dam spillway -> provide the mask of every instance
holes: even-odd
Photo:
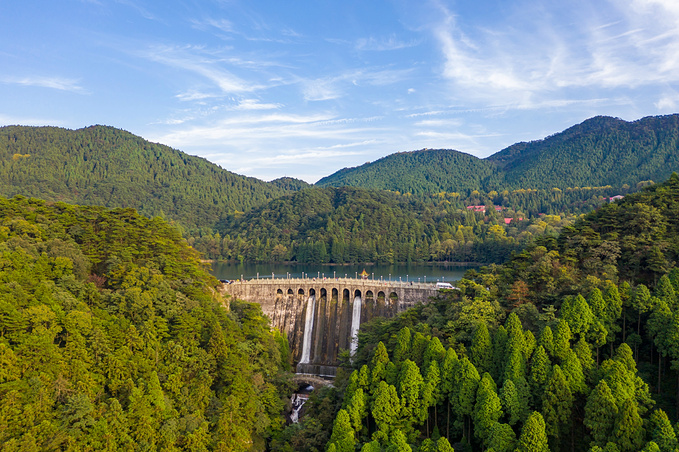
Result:
[[[378,316],[392,317],[420,302],[425,302],[437,293],[436,284],[397,281],[393,282],[350,278],[277,278],[273,279],[255,279],[224,284],[222,291],[232,297],[260,304],[264,314],[268,316],[272,326],[287,335],[293,362],[297,364],[297,372],[321,375],[334,376],[340,350],[356,351],[352,339],[356,335],[360,325]]]

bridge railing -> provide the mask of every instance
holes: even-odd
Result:
[[[322,278],[264,278],[244,280],[238,280],[231,282],[231,284],[264,285],[308,285],[325,284],[323,283],[368,287],[381,287],[422,289],[436,290],[436,282],[427,283],[411,281],[395,281],[354,278]]]

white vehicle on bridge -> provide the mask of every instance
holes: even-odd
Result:
[[[437,282],[436,284],[436,288],[439,289],[457,289],[452,284],[444,282]]]

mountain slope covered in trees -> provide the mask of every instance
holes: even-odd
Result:
[[[284,189],[253,178],[241,176],[225,170],[201,158],[191,156],[163,145],[152,143],[122,130],[104,126],[96,126],[75,130],[52,127],[34,127],[8,126],[0,128],[0,196],[32,196],[47,200],[113,207],[131,207],[150,217],[160,215],[177,221],[185,228],[212,227],[218,219],[236,211],[243,211],[286,193]]]
[[[679,170],[679,114],[644,118],[633,122],[607,117],[596,117],[544,139],[527,143],[517,143],[485,159],[481,159],[453,150],[425,150],[392,154],[377,161],[352,168],[346,168],[316,182],[320,186],[353,186],[382,189],[416,194],[441,192],[468,192],[474,190],[486,191],[508,189],[543,189],[610,185],[621,188],[625,184],[634,187],[640,182],[650,180],[664,180],[674,171]]]
[[[679,448],[679,363],[679,270],[677,264],[679,177],[674,173],[669,180],[588,214],[557,238],[549,237],[537,242],[506,264],[470,272],[452,289],[392,319],[376,319],[360,328],[358,352],[337,379],[336,388],[315,396],[309,408],[312,418],[303,421],[301,428],[287,429],[273,438],[281,451],[306,439],[305,446],[294,449],[308,451],[320,444],[328,451],[352,450],[373,451],[478,451],[515,452],[519,451],[672,452]],[[328,407],[334,407],[335,416],[327,416]]]
[[[264,450],[266,437],[282,426],[282,393],[286,392],[287,343],[282,336],[271,333],[259,306],[233,300],[228,310],[215,290],[217,281],[210,276],[175,228],[158,218],[148,219],[131,210],[84,207],[18,197],[11,199],[0,198],[0,448],[4,451],[63,450],[99,451],[131,450],[210,450],[231,451]]]

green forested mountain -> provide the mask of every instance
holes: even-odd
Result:
[[[315,184],[322,187],[331,186],[348,186],[395,191],[403,193],[419,194],[434,193],[442,191],[459,192],[467,192],[488,187],[488,181],[496,181],[500,175],[498,169],[495,165],[468,154],[452,150],[423,149],[419,151],[397,153],[355,168],[346,168],[320,180]]]
[[[187,450],[252,451],[265,449],[265,439],[282,425],[280,394],[286,392],[287,343],[281,335],[272,334],[258,306],[233,300],[227,308],[215,289],[217,282],[206,272],[194,250],[187,246],[177,230],[159,218],[148,219],[131,210],[84,207],[17,197],[10,199],[0,198],[0,450],[22,452],[43,450],[112,451]]]
[[[377,161],[352,168],[346,168],[317,182],[318,186],[353,186],[382,189],[417,194],[445,191],[468,193],[473,190],[486,191],[508,189],[543,189],[610,185],[619,188],[625,185],[634,187],[642,181],[666,179],[673,171],[679,170],[679,114],[644,118],[633,122],[607,117],[596,117],[542,140],[515,144],[485,159],[481,159],[452,150],[425,150],[392,154]]]
[[[268,182],[272,185],[279,187],[284,190],[289,191],[298,191],[302,189],[307,188],[311,186],[310,184],[302,180],[290,177],[281,177]]]
[[[634,186],[642,180],[664,181],[673,171],[679,170],[679,115],[647,117],[630,123],[616,118],[599,116],[587,120],[562,132],[541,140],[528,143],[518,143],[485,159],[500,166],[504,173],[505,186],[530,188],[572,187],[613,185],[618,187],[624,184]]]
[[[376,319],[360,327],[358,351],[335,382],[337,388],[320,393],[310,401],[309,416],[300,426],[277,433],[273,440],[280,450],[312,451],[316,447],[331,451],[426,451],[563,452],[581,451],[596,452],[675,452],[679,447],[679,324],[679,271],[677,265],[679,178],[675,173],[669,180],[587,215],[557,238],[547,237],[503,265],[469,272],[457,287],[391,319]]]
[[[0,128],[0,196],[13,196],[17,194],[49,200],[112,207],[131,207],[150,217],[160,215],[177,221],[186,229],[204,226],[211,228],[218,219],[236,211],[243,211],[285,193],[281,187],[229,172],[201,158],[191,156],[163,145],[152,143],[124,131],[110,127],[96,126],[75,130],[47,127],[6,126]]]
[[[290,260],[315,263],[442,261],[473,262],[502,262],[536,236],[555,233],[563,224],[562,218],[555,216],[537,218],[533,221],[517,221],[507,226],[503,218],[491,207],[487,214],[471,212],[458,201],[441,198],[430,200],[383,191],[352,188],[319,188],[315,187],[279,198],[239,216],[231,216],[217,227],[218,235],[193,244],[211,257],[221,256],[228,259],[265,262]]]
[[[607,198],[619,192],[610,187],[563,190],[519,190],[484,193],[476,192],[464,197],[457,193],[438,193],[432,196],[413,196],[384,191],[348,187],[336,188],[313,187],[277,199],[244,214],[230,217],[217,225],[217,232],[189,238],[189,242],[208,257],[253,262],[280,261],[314,262],[318,263],[440,261],[500,263],[535,238],[547,235],[555,236],[563,225],[570,223],[575,214],[585,213],[605,203]],[[486,212],[472,212],[467,205],[487,206]]]

